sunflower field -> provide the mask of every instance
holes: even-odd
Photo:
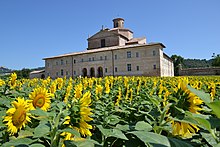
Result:
[[[47,79],[17,79],[17,75],[14,73],[7,79],[0,79],[0,146],[6,147],[10,146],[45,147],[85,147],[90,146],[103,147],[133,147],[152,146],[177,147],[181,146],[185,147],[192,146],[220,146],[220,76],[176,77],[125,77],[127,76],[96,78],[62,78],[52,79],[48,77]]]

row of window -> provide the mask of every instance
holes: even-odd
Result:
[[[131,51],[127,51],[127,58],[132,58],[132,54]],[[88,60],[88,62],[95,61],[95,57],[90,57]],[[104,56],[104,59],[103,59],[103,55],[102,57],[101,55],[99,60],[103,60],[107,60],[107,56]],[[64,65],[64,61],[62,58],[60,61],[60,65]],[[135,55],[136,58],[139,58],[139,52],[136,52]],[[114,59],[117,60],[118,58],[117,54],[116,56],[115,54]],[[157,55],[156,54],[155,50],[154,52],[153,50],[153,56]],[[76,59],[74,59],[73,61],[74,65],[76,63]],[[81,60],[81,62],[85,62],[87,61],[84,61],[83,57]],[[58,61],[56,61],[56,65],[59,65]],[[66,59],[65,63],[68,64],[68,62]],[[47,65],[49,68],[49,63]]]
[[[127,71],[132,71],[132,65],[131,64],[127,64]],[[64,71],[65,70],[61,69],[60,74],[60,76],[64,76]],[[136,71],[139,71],[140,70],[140,66],[136,66]],[[118,68],[116,66],[115,68],[115,72],[118,72]],[[156,64],[154,64],[153,67],[153,69],[156,69]],[[109,72],[108,71],[107,67],[106,69],[105,67],[105,73]],[[68,70],[67,72],[66,70],[66,76],[70,75],[69,74]],[[59,72],[56,72],[56,76],[59,76]],[[73,74],[76,75],[76,71],[73,71]]]

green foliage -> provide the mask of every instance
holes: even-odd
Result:
[[[179,75],[179,71],[178,73],[179,69],[179,65],[183,63],[184,58],[180,56],[176,55],[172,55],[171,57],[173,61],[174,65],[174,75],[177,76]]]
[[[183,68],[198,68],[211,67],[212,65],[212,59],[208,60],[204,59],[184,59],[182,64]]]
[[[220,141],[219,137],[220,133],[220,118],[219,114],[220,102],[219,98],[220,96],[220,77],[188,77],[188,86],[186,87],[190,92],[190,96],[196,95],[204,102],[198,107],[202,109],[197,113],[191,112],[185,104],[190,104],[188,99],[183,97],[187,96],[186,91],[178,89],[182,77],[163,78],[157,77],[152,78],[146,77],[117,77],[93,78],[85,78],[74,79],[72,83],[73,87],[71,90],[69,100],[67,103],[63,101],[67,90],[67,86],[70,80],[66,79],[61,89],[57,89],[51,101],[51,105],[48,111],[44,111],[39,108],[29,111],[31,115],[31,121],[14,135],[9,135],[6,123],[2,120],[8,109],[12,107],[11,104],[19,95],[29,100],[29,95],[33,88],[40,86],[49,88],[54,81],[49,79],[40,79],[36,81],[29,80],[23,81],[22,86],[11,89],[7,84],[0,86],[0,146],[26,146],[37,147],[48,146],[61,147],[64,143],[66,147],[73,146],[77,147],[92,146],[122,146],[129,147],[152,146],[166,146],[170,147],[175,146],[181,147],[202,146],[215,146],[219,145]],[[87,124],[92,125],[91,132],[93,136],[83,136],[78,130],[67,126],[70,124],[64,124],[66,116],[71,116],[70,123],[78,125],[81,114],[78,113],[81,111],[78,101],[73,97],[76,91],[75,87],[82,83],[82,94],[91,91],[91,105],[89,105],[93,114],[90,116],[94,119]],[[172,121],[194,125],[200,128],[190,138],[184,138],[183,136],[173,134],[173,128]],[[64,136],[60,135],[65,132],[69,133],[75,137],[83,140],[64,140]],[[210,95],[211,90],[210,83],[214,84],[215,93],[212,101]],[[101,85],[103,89],[98,95],[96,92],[97,85]],[[111,89],[107,94],[105,84],[109,82]],[[115,104],[119,96],[119,89],[121,89],[121,96],[118,105]]]
[[[220,66],[220,55],[216,55],[218,56],[214,57],[212,64],[212,66]]]
[[[17,70],[13,71],[17,74],[18,79],[22,79],[23,78],[28,79],[29,77],[29,75],[31,71],[32,70],[23,68],[22,70]]]

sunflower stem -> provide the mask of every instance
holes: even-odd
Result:
[[[61,134],[57,133],[57,132],[59,128],[59,124],[62,112],[61,109],[60,111],[56,118],[55,117],[55,121],[52,133],[51,138],[51,147],[58,146],[59,142],[59,138],[60,140],[59,135]]]
[[[216,136],[213,130],[210,130],[210,132],[212,136],[215,140],[217,143],[218,145],[219,141],[219,140]]]

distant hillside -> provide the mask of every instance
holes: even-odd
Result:
[[[12,71],[12,70],[4,67],[0,67],[0,74],[11,73]]]
[[[183,59],[183,64],[182,62],[183,68],[192,68],[207,67],[211,67],[212,65],[213,59],[208,60],[204,59]]]
[[[10,75],[10,73],[14,72],[16,73],[18,78],[20,79],[21,78],[29,78],[29,73],[33,71],[46,69],[43,67],[39,67],[30,69],[26,68],[24,68],[20,70],[14,70],[3,67],[0,67],[0,76],[1,78],[5,76],[8,77],[6,76]]]

